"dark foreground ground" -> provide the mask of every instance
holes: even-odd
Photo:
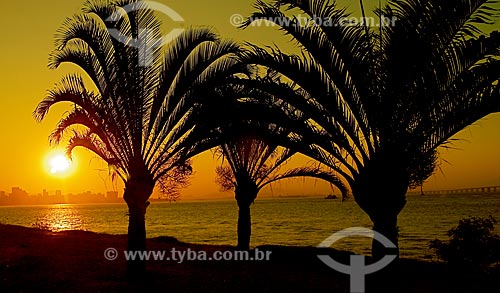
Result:
[[[258,249],[272,251],[271,260],[258,262],[230,261],[186,261],[181,264],[171,261],[149,261],[147,276],[136,280],[127,280],[126,275],[126,264],[122,253],[116,261],[105,260],[104,251],[111,246],[122,252],[126,246],[126,235],[109,235],[78,231],[72,231],[56,233],[30,228],[0,224],[0,292],[116,292],[143,292],[157,290],[175,292],[349,292],[349,278],[329,268],[317,259],[318,250],[314,248],[301,248],[266,246]],[[402,259],[392,279],[399,286],[397,292],[500,292],[500,272],[474,276],[465,274],[460,276],[450,273],[445,265]],[[170,250],[174,247],[178,250],[206,251],[209,255],[216,250],[232,250],[232,247],[199,245],[181,243],[170,237],[148,239],[148,250]],[[329,250],[330,254],[338,261],[349,264],[349,257],[346,253]],[[371,284],[377,281],[378,276],[371,276],[367,282],[367,292],[386,292],[380,289],[373,291]]]

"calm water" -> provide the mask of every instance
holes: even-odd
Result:
[[[350,227],[370,227],[371,223],[369,219],[352,200],[348,201],[317,199],[264,199],[256,201],[252,208],[253,233],[252,246],[268,244],[281,245],[316,246],[334,232]],[[500,220],[500,196],[434,196],[422,197],[410,196],[406,207],[399,217],[401,253],[403,257],[424,259],[433,253],[428,248],[429,241],[437,238],[446,239],[446,232],[458,223],[460,219],[470,216],[485,216],[492,215]],[[148,238],[163,235],[173,236],[182,241],[194,243],[223,244],[235,245],[236,234],[237,204],[233,201],[153,203],[148,210],[147,217]],[[41,227],[56,231],[76,229],[113,234],[125,234],[127,230],[127,210],[125,204],[106,204],[102,205],[57,205],[29,207],[0,207],[0,222],[31,227]],[[370,253],[370,238],[348,238],[335,244],[334,248],[351,250],[360,253]]]

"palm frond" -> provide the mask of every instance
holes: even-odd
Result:
[[[227,78],[238,73],[247,74],[247,69],[233,61],[234,54],[240,51],[239,44],[219,38],[210,28],[190,28],[170,43],[163,44],[161,24],[154,10],[149,8],[147,1],[129,0],[108,1],[90,0],[85,3],[81,13],[67,19],[56,34],[56,48],[50,57],[49,66],[54,69],[65,63],[72,63],[88,74],[97,91],[90,90],[79,75],[69,75],[56,85],[39,104],[33,114],[37,121],[43,120],[53,105],[64,102],[70,102],[75,108],[62,118],[50,137],[52,143],[60,142],[69,130],[74,129],[68,143],[68,155],[77,147],[87,148],[115,168],[125,182],[147,180],[146,184],[161,182],[160,187],[169,185],[164,180],[176,172],[190,157],[221,143],[221,139],[209,137],[218,130],[216,124],[200,124],[201,118],[209,121],[212,114],[206,111],[207,87],[213,92],[220,86],[225,84]],[[86,132],[78,132],[79,128],[85,128]]]
[[[261,188],[265,186],[273,183],[279,180],[289,179],[293,178],[302,177],[308,177],[320,179],[325,181],[331,184],[339,189],[344,200],[349,196],[349,190],[346,186],[341,179],[332,173],[322,170],[318,167],[302,167],[289,170],[283,173],[273,176],[269,178],[264,182],[260,186]]]

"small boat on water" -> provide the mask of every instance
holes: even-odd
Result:
[[[332,194],[327,196],[326,195],[325,199],[335,199],[339,198],[335,195]]]

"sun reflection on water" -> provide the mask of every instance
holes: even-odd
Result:
[[[33,225],[34,227],[55,232],[70,230],[84,230],[84,223],[82,215],[73,206],[69,205],[55,205],[47,208],[44,214],[37,219]]]

